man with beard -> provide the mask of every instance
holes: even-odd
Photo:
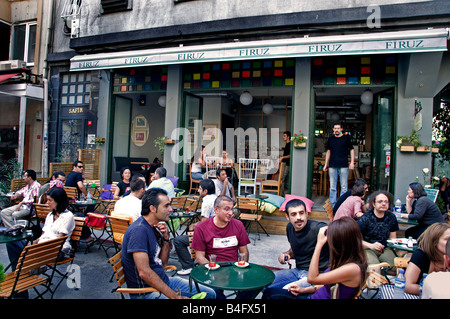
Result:
[[[293,299],[299,299],[308,298],[317,291],[318,287],[310,284],[306,281],[308,273],[309,265],[315,249],[317,238],[320,228],[327,226],[326,223],[313,220],[308,220],[308,216],[305,203],[299,199],[293,199],[286,204],[286,218],[289,222],[286,228],[287,237],[290,244],[290,249],[282,254],[278,257],[280,264],[287,264],[291,259],[295,258],[296,268],[282,270],[275,272],[275,280],[264,292],[263,298],[274,299],[282,299],[286,298]],[[325,271],[328,266],[329,258],[329,251],[328,244],[325,244],[321,252],[319,264],[319,268],[320,272]]]
[[[349,135],[343,134],[343,125],[340,123],[335,123],[333,127],[333,135],[329,137],[326,146],[327,151],[326,154],[325,163],[323,168],[324,172],[329,171],[330,187],[329,199],[333,207],[336,203],[337,189],[337,181],[339,176],[341,190],[340,194],[347,192],[348,175],[349,169],[354,170],[354,149]],[[351,159],[349,166],[348,159],[349,154]]]

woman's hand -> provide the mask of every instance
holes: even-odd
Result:
[[[320,228],[317,238],[317,245],[321,245],[323,246],[327,241],[327,236],[326,232],[328,228],[328,226],[327,226]]]

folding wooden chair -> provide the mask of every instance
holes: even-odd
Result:
[[[190,195],[192,192],[192,190],[194,194],[198,191],[198,187],[201,180],[193,179],[191,175],[192,164],[190,162],[189,165],[189,171],[190,187],[188,195]]]
[[[180,211],[184,211],[188,197],[189,196],[181,196],[177,197],[172,197],[170,204],[173,210],[173,211],[177,212]]]
[[[64,191],[65,189],[68,198],[70,199],[74,199],[78,197],[78,191],[76,187],[74,187],[64,186]]]
[[[120,251],[120,248],[119,248],[122,244],[123,237],[125,233],[132,221],[131,217],[126,215],[121,215],[112,213],[112,215],[107,217],[108,218],[112,233],[112,236],[116,253]]]
[[[328,198],[323,206],[323,207],[325,210],[327,215],[330,222],[333,221],[334,217],[333,211],[333,207],[329,199]]]
[[[391,268],[389,264],[385,262],[382,263],[369,265],[367,270],[368,274],[366,281],[362,288],[359,292],[355,297],[355,299],[373,299],[376,297],[381,286],[389,283],[389,279],[384,275],[380,273],[386,269]],[[374,293],[369,293],[372,291]],[[376,270],[379,269],[379,272]]]
[[[73,263],[75,256],[79,243],[84,226],[85,228],[86,217],[82,217],[74,216],[75,222],[75,227],[71,234],[70,241],[72,247],[70,251],[69,256],[65,256],[57,262],[56,266],[65,264],[70,263],[70,265],[66,267],[66,271],[62,272],[56,267],[55,272],[62,277],[52,292],[52,298],[57,289],[63,281],[64,279],[68,278],[69,272],[70,274],[71,269],[69,268]],[[74,288],[77,290],[79,288]]]
[[[35,203],[33,204],[36,217],[39,222],[45,222],[45,220],[48,214],[52,211],[48,205],[46,204],[41,204]]]
[[[19,258],[16,270],[7,274],[5,279],[0,286],[0,298],[14,298],[17,294],[33,288],[37,294],[37,298],[43,298],[43,295],[49,291],[52,291],[51,287],[57,261],[64,242],[68,236],[64,236],[41,243],[25,246]],[[50,272],[43,276],[37,275],[39,268],[50,265]],[[44,290],[40,291],[36,288],[39,286],[43,286]]]
[[[266,180],[261,182],[261,193],[274,193],[278,195],[279,196],[281,196],[282,190],[282,179],[284,172],[286,168],[286,163],[281,163],[279,170],[278,179],[276,180]]]
[[[110,263],[113,269],[114,275],[116,279],[117,287],[112,290],[112,292],[117,292],[121,294],[122,299],[125,299],[124,293],[144,293],[159,292],[157,289],[149,287],[147,288],[126,288],[122,286],[126,284],[125,277],[121,261],[121,252],[119,252],[109,259],[109,263]],[[165,267],[165,270],[176,270],[176,266],[171,265]]]
[[[242,221],[247,221],[246,229],[248,234],[249,233],[252,223],[256,223],[256,228],[255,239],[254,246],[256,243],[256,235],[260,240],[259,226],[263,230],[266,235],[270,236],[261,224],[260,221],[262,217],[259,213],[259,200],[255,198],[237,197],[237,207],[239,214],[238,219]],[[247,211],[244,213],[242,213],[241,210]]]

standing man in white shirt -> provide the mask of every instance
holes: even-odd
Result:
[[[157,168],[154,174],[151,179],[151,183],[148,188],[148,189],[155,188],[161,188],[165,190],[168,194],[169,200],[176,196],[175,195],[174,186],[171,180],[170,180],[166,177],[167,173],[166,169],[162,167],[158,167],[160,168]]]
[[[202,198],[201,215],[201,222],[215,216],[214,203],[217,197],[216,192],[215,186],[214,182],[210,179],[204,179],[200,181],[198,190],[201,200]],[[189,239],[188,235],[176,236],[173,242],[178,258],[182,266],[181,270],[177,272],[179,276],[180,275],[188,275],[191,271],[194,264],[193,260],[191,259],[191,255],[188,249],[189,245]],[[189,226],[189,230],[193,231],[198,223],[194,223]]]
[[[121,215],[127,215],[131,217],[133,222],[141,216],[142,206],[141,200],[145,192],[145,182],[140,178],[136,178],[131,180],[130,185],[131,191],[129,195],[121,198],[116,203],[114,207],[114,215],[118,214]]]

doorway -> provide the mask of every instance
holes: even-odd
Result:
[[[361,94],[366,91],[367,87],[329,87],[314,87],[314,102],[315,108],[314,138],[313,171],[309,173],[308,186],[308,195],[314,202],[314,209],[323,210],[323,206],[329,195],[329,182],[328,173],[323,171],[326,153],[326,142],[332,132],[332,128],[335,122],[342,122],[344,126],[344,134],[350,135],[354,147],[355,159],[355,170],[349,171],[348,184],[349,191],[357,178],[364,178],[368,184],[370,192],[376,189],[383,189],[392,192],[392,179],[393,173],[390,164],[390,149],[393,139],[393,133],[394,87],[380,87],[370,88],[373,95],[373,103],[369,106],[363,106],[361,100]],[[340,194],[340,188],[338,183],[338,197]]]

